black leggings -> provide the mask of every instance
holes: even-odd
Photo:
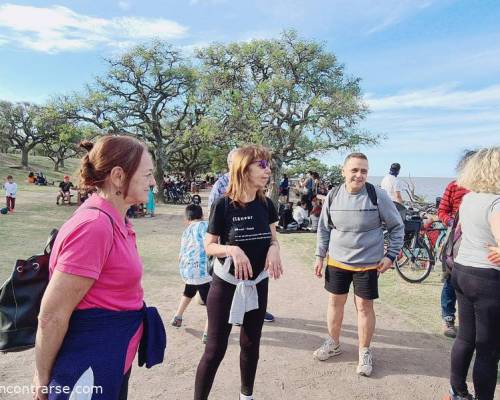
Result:
[[[466,378],[474,351],[476,355],[473,371],[473,379],[475,394],[479,400],[493,400],[497,378],[497,373],[500,356],[500,271],[492,269],[476,268],[455,264],[452,274],[452,283],[456,291],[458,303],[459,327],[458,334],[453,346],[451,356],[451,375],[450,380],[452,388],[459,393],[467,393]]]
[[[236,286],[226,282],[214,274],[207,302],[208,324],[208,342],[197,369],[195,384],[194,400],[204,400],[208,398],[217,370],[225,355],[232,326],[228,322],[232,300]],[[268,289],[268,279],[264,279],[257,286],[259,301],[259,308],[245,314],[243,324],[240,331],[240,357],[241,393],[245,395],[252,395],[259,355],[260,340],[263,323],[267,305]]]

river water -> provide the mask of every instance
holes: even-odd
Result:
[[[415,187],[415,194],[419,195],[424,197],[427,202],[433,203],[436,197],[441,197],[448,183],[452,181],[455,178],[447,178],[425,177],[413,177],[412,176],[410,180],[408,177],[400,176],[400,180],[401,179],[406,182],[407,186],[411,181]],[[383,177],[373,176],[368,177],[368,181],[376,185],[379,185]],[[403,192],[403,198],[408,201],[408,196]]]

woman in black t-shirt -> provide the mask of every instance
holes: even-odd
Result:
[[[241,325],[240,342],[241,399],[252,399],[253,389],[259,354],[261,332],[267,305],[268,283],[268,276],[278,279],[283,272],[276,232],[277,213],[272,201],[265,197],[264,190],[271,174],[270,165],[270,153],[263,147],[252,145],[237,149],[234,153],[230,173],[230,183],[226,195],[214,202],[211,209],[205,245],[206,253],[216,257],[213,279],[207,301],[208,323],[208,341],[204,353],[197,369],[194,400],[203,400],[208,398],[217,370],[225,354],[232,325]]]

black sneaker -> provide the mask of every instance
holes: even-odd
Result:
[[[443,400],[476,400],[476,397],[469,393],[461,394],[456,393],[453,389],[450,389],[448,394],[446,394],[443,398]]]

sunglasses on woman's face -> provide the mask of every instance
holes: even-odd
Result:
[[[261,169],[271,168],[270,167],[270,162],[268,160],[262,159],[261,160],[257,160],[252,163],[257,163]]]

